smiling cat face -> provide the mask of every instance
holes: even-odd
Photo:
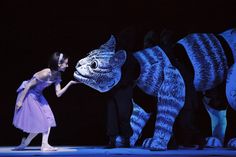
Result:
[[[110,90],[111,89],[120,81],[121,75],[121,68],[124,63],[126,59],[126,53],[123,49],[115,53],[115,46],[116,42],[114,36],[110,36],[112,37],[104,44],[98,49],[96,49],[92,51],[84,58],[78,61],[77,65],[76,66],[76,70],[74,73],[74,78],[88,86],[92,88],[101,92],[105,92]]]

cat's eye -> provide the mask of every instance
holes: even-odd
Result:
[[[90,66],[93,70],[94,69],[97,68],[98,64],[97,61],[93,61]]]

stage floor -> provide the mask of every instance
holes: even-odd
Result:
[[[40,151],[40,147],[29,147],[25,150],[21,151],[15,151],[11,150],[15,147],[8,146],[4,147],[0,147],[0,156],[8,157],[19,156],[23,157],[36,156],[58,157],[66,156],[67,157],[73,157],[77,156],[82,157],[117,157],[121,156],[136,157],[155,157],[159,156],[178,157],[178,156],[185,157],[193,156],[197,157],[210,156],[218,156],[216,157],[222,156],[226,157],[227,156],[236,156],[236,150],[232,150],[220,148],[206,148],[202,150],[199,150],[187,148],[182,148],[177,150],[159,151],[152,151],[143,149],[139,147],[133,148],[122,148],[106,149],[105,150],[103,146],[58,146],[59,150],[54,152],[42,152]]]

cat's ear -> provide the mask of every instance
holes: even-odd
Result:
[[[113,52],[115,51],[116,41],[115,37],[114,37],[112,34],[110,38],[105,44],[101,45],[99,49],[102,49],[106,51]]]
[[[127,56],[126,51],[124,50],[119,50],[119,51],[115,53],[113,57],[109,60],[109,62],[112,66],[113,67],[120,67],[125,63]]]
[[[231,30],[231,34],[235,36],[236,36],[236,28],[235,28]]]

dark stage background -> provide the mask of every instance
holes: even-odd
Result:
[[[142,48],[143,36],[150,29],[155,28],[158,32],[165,28],[174,30],[180,34],[185,34],[191,32],[210,32],[217,33],[236,26],[236,1],[218,0],[206,1],[208,0],[187,0],[183,1],[179,0],[132,0],[122,1],[104,0],[50,1],[28,1],[21,0],[17,1],[1,1],[1,7],[0,12],[2,16],[0,26],[1,60],[0,58],[1,70],[0,123],[0,145],[15,145],[20,144],[21,132],[12,126],[12,121],[16,95],[16,90],[23,80],[29,79],[36,72],[46,67],[48,58],[53,51],[62,51],[66,53],[70,56],[69,67],[63,75],[63,86],[73,78],[74,67],[78,59],[82,58],[91,50],[96,48],[110,37],[110,34],[118,35],[120,31],[128,27],[133,27],[137,34],[135,44],[137,50]],[[86,86],[80,84],[71,87],[61,98],[56,97],[53,85],[45,91],[45,96],[50,104],[55,116],[57,123],[57,127],[52,130],[50,137],[50,143],[57,145],[101,145],[106,144],[107,140],[105,133],[106,97],[106,93],[102,94]],[[34,145],[39,145],[41,141],[41,136],[38,136],[33,142]]]

